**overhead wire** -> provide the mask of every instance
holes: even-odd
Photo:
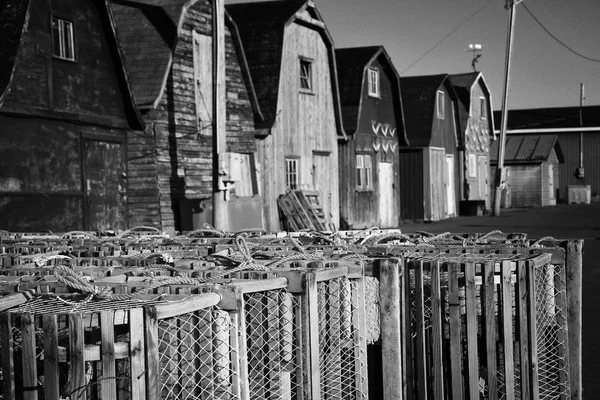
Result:
[[[474,12],[466,19],[462,22],[455,28],[440,40],[430,49],[415,61],[402,71],[400,73],[401,76],[405,72],[411,68],[428,55],[438,47],[438,46],[452,35],[473,18],[489,5],[493,0],[488,0],[488,2]]]
[[[575,50],[568,45],[562,41],[547,28],[544,25],[532,12],[527,6],[524,1],[522,3],[524,8],[539,26],[554,40],[572,53],[580,57],[589,61],[596,62],[600,62],[600,59],[591,58]]]

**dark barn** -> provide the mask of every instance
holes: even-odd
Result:
[[[367,228],[375,225],[382,228],[398,227],[400,216],[400,198],[398,148],[398,143],[407,144],[405,133],[400,91],[399,75],[395,69],[385,49],[381,46],[369,47],[336,49],[336,57],[344,126],[349,141],[339,143],[340,217],[342,228],[351,229]]]

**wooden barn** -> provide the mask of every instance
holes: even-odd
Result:
[[[537,136],[556,135],[564,157],[564,161],[559,170],[558,184],[556,184],[558,202],[568,203],[568,186],[580,187],[589,185],[592,201],[598,201],[600,197],[600,147],[600,106],[594,106],[523,109],[509,110],[507,122],[508,135],[512,134]],[[494,112],[496,127],[500,126],[501,112]],[[579,165],[583,166],[583,175],[578,173]]]
[[[399,175],[401,214],[401,220],[413,220],[436,221],[456,216],[458,211],[460,164],[456,132],[460,132],[460,121],[457,109],[457,96],[447,74],[406,77],[401,78],[402,96],[402,105],[404,110],[406,133],[409,146],[399,146]]]
[[[127,190],[126,143],[130,131],[143,129],[143,123],[134,102],[114,28],[114,20],[106,0],[4,0],[0,9],[0,127],[0,229],[15,231],[127,229]]]
[[[491,200],[493,193],[489,189],[492,178],[490,174],[490,144],[494,130],[494,124],[492,110],[492,96],[481,72],[466,73],[450,75],[449,79],[458,97],[458,108],[461,128],[457,135],[459,158],[459,213],[468,215],[475,214],[479,215],[490,209],[492,204]]]
[[[253,163],[255,118],[260,119],[260,111],[254,95],[235,27],[230,18],[225,17],[222,2],[207,0],[140,0],[136,2],[113,0],[113,9],[136,101],[146,123],[146,131],[129,136],[129,203],[131,223],[135,225],[153,225],[167,231],[180,231],[201,228],[203,222],[213,223],[213,205],[215,200],[225,211],[217,229],[237,230],[235,215],[245,214],[260,228],[260,201],[253,201],[258,193],[257,175]],[[217,186],[214,174],[220,174]]]
[[[501,202],[501,207],[527,207],[550,206],[556,205],[557,201],[556,193],[559,186],[559,164],[564,164],[564,157],[556,135],[542,135],[538,136],[526,135],[511,135],[507,137],[505,153],[506,183]],[[492,142],[491,151],[492,177],[496,172],[498,161],[498,152],[499,140]],[[490,189],[494,188],[495,184],[491,182]]]
[[[329,221],[339,227],[338,150],[337,141],[346,137],[342,126],[333,42],[313,1],[291,0],[233,4],[226,7],[238,29],[255,90],[264,119],[257,122],[257,139],[256,166],[262,181],[261,193],[264,203],[265,228],[269,230],[281,230],[277,199],[289,189],[316,190],[320,195],[320,202]]]
[[[358,229],[376,226],[383,228],[397,227],[400,219],[400,201],[398,144],[407,145],[401,101],[399,76],[383,46],[336,49],[336,58],[344,127],[348,140],[339,144],[340,224],[343,229]]]

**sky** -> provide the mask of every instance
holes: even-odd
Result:
[[[492,105],[495,110],[501,109],[504,82],[509,12],[505,7],[505,0],[314,0],[337,48],[378,45],[384,46],[401,76],[407,76],[470,72],[473,54],[467,50],[470,44],[482,44],[482,52],[476,67],[481,72],[492,93]],[[581,82],[585,85],[585,105],[600,105],[600,0],[528,0],[517,6],[508,96],[508,109],[574,106],[579,106]],[[598,61],[594,62],[575,55],[556,41],[538,25],[523,5],[558,39],[576,52]],[[249,1],[245,0],[227,0],[226,4]]]

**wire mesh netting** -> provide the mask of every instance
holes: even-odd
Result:
[[[565,322],[567,315],[565,300],[566,285],[564,279],[564,271],[560,271],[563,267],[557,265],[547,264],[536,268],[534,277],[535,287],[535,305],[537,340],[538,370],[539,376],[539,399],[557,399],[568,398],[569,394],[567,351],[567,335]]]
[[[239,399],[239,389],[233,384],[238,378],[238,370],[232,366],[236,358],[235,350],[231,345],[230,337],[234,328],[229,313],[215,308],[210,308],[159,320],[158,327],[160,372],[162,399]]]
[[[250,293],[244,295],[245,305],[246,343],[248,366],[249,391],[251,399],[280,399],[284,398],[299,399],[305,398],[306,388],[308,378],[304,372],[303,367],[305,363],[301,345],[300,307],[298,299],[284,289]]]
[[[363,354],[364,350],[360,345],[361,340],[359,326],[358,315],[355,311],[357,305],[353,300],[353,295],[357,290],[356,283],[346,277],[341,277],[317,283],[319,326],[319,359],[321,399],[367,399],[366,385],[367,377],[364,372],[366,367]]]

